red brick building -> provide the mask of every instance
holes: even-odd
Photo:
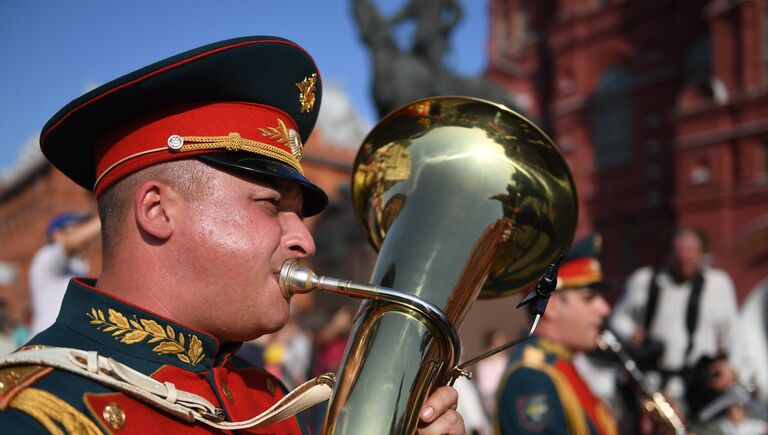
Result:
[[[0,299],[7,303],[9,315],[17,321],[25,320],[29,310],[28,271],[31,260],[37,249],[45,243],[45,230],[50,218],[59,213],[67,210],[96,213],[96,206],[91,193],[78,186],[49,164],[41,156],[14,174],[13,179],[0,189],[0,266],[3,270],[3,278],[0,282]],[[83,254],[92,271],[100,270],[100,247],[97,243],[88,247]]]
[[[573,171],[580,200],[579,235],[596,228],[604,235],[605,268],[614,290],[620,289],[624,279],[635,267],[660,261],[663,237],[674,224],[689,224],[703,228],[709,239],[713,264],[724,268],[733,276],[740,300],[757,287],[768,286],[768,106],[768,7],[765,0],[559,0],[490,0],[491,26],[489,76],[515,94],[519,103],[557,142]]]

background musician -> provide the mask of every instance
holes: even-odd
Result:
[[[617,434],[616,421],[607,406],[596,397],[574,367],[572,360],[574,353],[592,351],[596,346],[596,338],[610,312],[610,307],[600,292],[599,288],[603,278],[597,254],[599,247],[599,237],[592,235],[577,243],[561,264],[558,276],[558,285],[538,326],[534,338],[513,350],[506,373],[502,378],[494,420],[495,432],[503,434],[535,433],[580,434]]]

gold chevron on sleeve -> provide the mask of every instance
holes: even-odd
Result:
[[[82,413],[60,398],[47,391],[34,388],[27,388],[17,394],[10,404],[11,407],[26,413],[34,418],[47,430],[52,434],[57,435],[72,434],[101,435],[102,433],[95,423]]]

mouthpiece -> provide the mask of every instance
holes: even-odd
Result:
[[[281,269],[279,280],[279,286],[284,297],[288,299],[294,295],[299,294],[303,294],[311,292],[315,287],[313,283],[316,276],[310,269],[301,267],[297,260],[291,259],[285,261]]]

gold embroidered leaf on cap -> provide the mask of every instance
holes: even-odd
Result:
[[[303,152],[303,145],[297,132],[293,129],[288,129],[282,120],[278,118],[278,127],[267,127],[259,128],[264,137],[274,140],[279,143],[290,147],[292,156],[298,161],[301,160]]]
[[[270,127],[258,128],[258,130],[262,132],[263,136],[276,141],[281,144],[288,144],[290,140],[290,134],[288,129],[285,125],[282,120],[278,118],[278,127]]]
[[[148,319],[138,319],[134,314],[133,319],[129,319],[119,312],[113,309],[108,309],[108,320],[106,320],[102,311],[93,308],[85,315],[90,319],[89,324],[93,325],[102,332],[111,333],[119,342],[130,345],[141,343],[151,336],[147,343],[161,342],[152,348],[152,352],[163,355],[175,355],[183,362],[194,365],[202,361],[205,356],[203,352],[202,341],[195,335],[189,334],[189,348],[186,347],[186,340],[183,333],[177,334],[169,324],[164,327],[154,320]]]

